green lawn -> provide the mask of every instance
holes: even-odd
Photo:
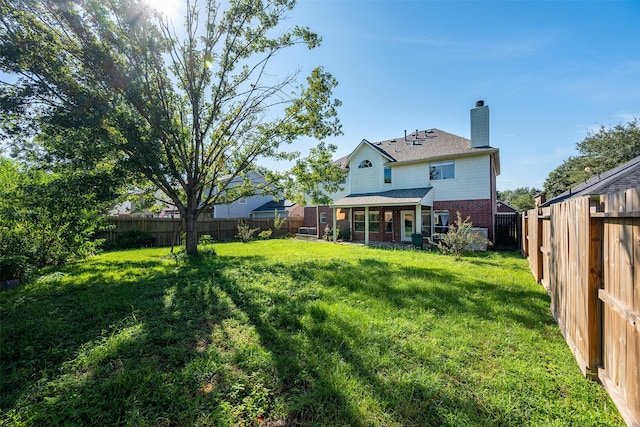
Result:
[[[3,425],[216,425],[277,426],[300,425],[353,426],[624,425],[613,404],[600,385],[583,378],[549,311],[549,299],[542,287],[535,283],[525,260],[516,253],[485,253],[465,257],[460,261],[436,253],[377,249],[358,246],[288,240],[214,244],[218,257],[206,256],[176,266],[165,248],[107,253],[50,274],[32,284],[0,293],[0,403]]]

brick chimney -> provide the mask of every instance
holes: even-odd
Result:
[[[489,134],[489,107],[485,105],[483,100],[478,100],[475,105],[475,108],[471,109],[470,114],[471,148],[490,147]]]

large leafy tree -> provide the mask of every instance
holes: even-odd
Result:
[[[513,190],[498,191],[497,198],[519,211],[524,211],[532,209],[535,207],[535,196],[542,191],[534,187],[520,187]]]
[[[568,159],[550,173],[544,184],[544,188],[548,198],[553,197],[563,192],[597,174],[611,169],[640,155],[640,124],[637,117],[625,124],[621,124],[608,128],[602,125],[598,131],[588,133],[584,140],[576,144],[577,149],[579,154]]]
[[[318,162],[313,153],[305,160],[289,146],[303,136],[321,141],[314,154],[331,152],[336,148],[322,142],[326,137],[341,133],[336,111],[339,102],[331,97],[337,81],[320,67],[313,70],[302,85],[298,83],[299,70],[285,74],[270,69],[278,53],[299,44],[315,48],[321,39],[305,27],[280,28],[282,19],[296,5],[294,0],[233,0],[225,7],[212,0],[203,5],[187,3],[183,29],[153,12],[140,0],[0,0],[0,71],[15,76],[1,84],[2,136],[20,149],[35,147],[35,154],[50,156],[62,162],[80,162],[84,168],[95,164],[110,165],[115,169],[132,171],[152,183],[178,209],[185,220],[187,253],[197,253],[196,222],[200,214],[216,203],[227,203],[259,191],[281,192],[287,182],[289,192],[306,191],[322,199],[323,194],[312,191],[320,182],[311,179],[320,176],[329,192],[337,187],[342,175],[327,161]],[[259,189],[249,181],[230,188],[230,181],[247,175],[263,159],[298,160],[291,173],[269,174],[270,184]]]
[[[71,259],[84,256],[93,252],[100,241],[94,238],[104,225],[100,213],[106,203],[111,199],[111,195],[102,192],[103,184],[99,182],[102,178],[88,173],[81,174],[70,172],[63,174],[25,167],[17,162],[0,157],[0,256],[25,256],[34,267],[65,263]]]

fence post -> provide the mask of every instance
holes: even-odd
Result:
[[[603,218],[595,218],[591,217],[589,224],[588,284],[587,297],[588,333],[588,353],[587,357],[589,374],[594,380],[597,380],[598,367],[602,365],[602,330],[603,312],[602,303],[599,298],[598,291],[602,288],[603,280],[604,221]]]

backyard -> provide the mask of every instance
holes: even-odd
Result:
[[[378,249],[360,246],[290,240],[272,240],[208,245],[197,259],[186,260],[170,256],[167,247],[106,253],[50,272],[35,282],[0,293],[0,401],[2,425],[174,425],[259,426],[322,425],[379,426],[544,425],[619,426],[624,423],[604,389],[581,374],[549,310],[549,299],[543,287],[536,283],[524,258],[518,253],[491,252],[465,255],[461,260],[427,251]]]

